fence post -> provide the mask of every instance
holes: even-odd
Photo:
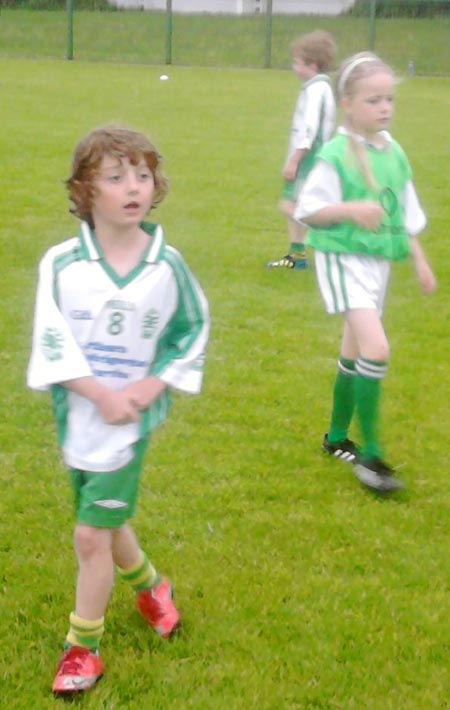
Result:
[[[373,52],[375,49],[375,35],[376,13],[376,0],[369,0],[369,49]]]
[[[173,17],[172,12],[172,0],[166,0],[166,36],[165,59],[165,63],[169,65],[172,63],[172,21]]]
[[[265,37],[265,51],[264,68],[270,68],[271,64],[271,54],[272,32],[272,0],[267,0],[266,8]]]
[[[67,26],[67,60],[73,60],[73,0],[66,0]]]

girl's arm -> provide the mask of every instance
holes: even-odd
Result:
[[[411,236],[410,239],[412,257],[415,270],[420,284],[424,293],[429,294],[435,290],[437,285],[435,277],[426,257],[426,256],[417,236]]]
[[[339,176],[334,167],[322,160],[319,160],[309,175],[299,197],[294,214],[296,220],[311,226],[325,226],[346,221],[351,221],[368,230],[375,231],[381,222],[383,214],[383,209],[379,203],[371,200],[351,201],[344,201],[343,198]]]
[[[371,200],[363,200],[359,201],[349,201],[336,203],[323,208],[314,214],[303,218],[302,221],[311,226],[325,226],[336,223],[350,221],[370,231],[376,230],[380,225],[383,215],[383,209],[379,203]]]
[[[420,284],[424,293],[429,294],[435,290],[436,286],[436,280],[417,235],[426,227],[426,217],[420,204],[413,181],[409,180],[406,185],[402,195],[401,200],[404,211],[405,227],[410,236],[411,253],[414,267]]]

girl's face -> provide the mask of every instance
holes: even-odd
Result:
[[[152,172],[143,158],[134,166],[127,157],[118,158],[112,155],[105,155],[100,164],[98,172],[93,182],[95,193],[91,210],[93,220],[96,227],[101,224],[115,229],[128,228],[139,224],[151,208],[154,191],[154,180]]]
[[[343,97],[342,104],[348,122],[354,131],[369,140],[374,138],[378,132],[388,127],[394,111],[394,78],[389,72],[381,71],[363,79],[355,81],[351,95]]]
[[[293,56],[292,68],[295,73],[302,81],[307,81],[318,73],[317,65],[311,64],[306,63],[302,57],[298,56]]]

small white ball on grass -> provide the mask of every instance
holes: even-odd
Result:
[[[160,81],[165,81],[169,80],[169,76],[167,74],[163,74],[159,77],[160,79]]]

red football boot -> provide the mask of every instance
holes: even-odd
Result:
[[[166,638],[170,636],[179,624],[180,615],[172,600],[173,594],[173,590],[170,583],[167,579],[163,578],[158,585],[147,590],[142,590],[136,594],[136,605],[142,615],[152,627],[161,637]]]
[[[103,675],[104,669],[103,663],[99,655],[87,648],[74,645],[65,651],[58,665],[57,671],[52,688],[53,692],[58,693],[68,693],[86,690],[94,686],[98,679]]]

